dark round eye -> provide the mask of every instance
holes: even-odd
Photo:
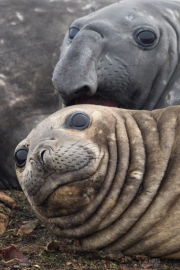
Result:
[[[153,31],[149,30],[138,30],[140,31],[136,32],[135,37],[136,42],[145,47],[149,47],[154,45],[157,39],[156,35]]]
[[[73,39],[79,31],[79,29],[75,27],[71,27],[69,30],[69,40],[72,41]]]
[[[68,122],[68,126],[71,128],[79,130],[83,130],[87,128],[89,126],[90,120],[89,116],[86,114],[81,112],[77,112],[73,114],[69,117]]]
[[[23,147],[19,149],[15,152],[15,161],[17,166],[19,167],[23,167],[25,164],[27,159],[28,151],[26,148]]]

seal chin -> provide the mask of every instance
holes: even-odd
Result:
[[[91,186],[91,183],[87,180],[82,182],[80,181],[70,184],[58,187],[53,193],[51,193],[39,208],[41,208],[42,212],[44,213],[46,217],[50,218],[64,216],[71,214],[73,214],[81,210],[86,206],[93,200],[96,193],[96,191],[95,187]]]

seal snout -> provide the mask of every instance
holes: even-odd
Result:
[[[40,157],[43,163],[44,163],[44,154],[46,151],[47,150],[42,150],[40,154]]]
[[[37,158],[44,170],[48,169],[48,167],[50,167],[52,157],[53,153],[53,150],[51,148],[47,147],[43,147],[43,149],[38,150],[37,155],[36,153]]]
[[[76,104],[75,99],[82,96],[91,96],[95,94],[97,89],[97,75],[95,70],[93,69],[94,70],[90,72],[92,74],[85,75],[84,73],[86,68],[85,67],[81,69],[77,74],[77,70],[72,71],[72,73],[76,73],[76,75],[72,80],[71,77],[73,76],[66,76],[66,72],[64,75],[65,64],[61,60],[57,65],[54,71],[52,81],[55,88],[60,95],[65,105],[72,105]],[[77,66],[79,64],[73,63],[73,65]]]
[[[32,154],[28,157],[27,162],[28,164],[29,162],[30,166],[35,167],[38,171],[43,172],[45,171],[48,164],[48,160],[52,159],[51,158],[51,152],[52,150],[48,147],[44,147],[39,149],[34,150]]]

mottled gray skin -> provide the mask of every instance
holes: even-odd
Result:
[[[16,1],[12,0],[1,0],[0,5],[0,101],[0,189],[20,188],[15,174],[13,154],[15,146],[25,137],[36,124],[50,114],[59,109],[59,95],[55,91],[51,79],[54,67],[58,60],[59,56],[60,45],[62,41],[67,29],[72,21],[78,16],[83,16],[109,3],[116,2],[111,0],[102,0],[97,3],[92,4],[92,0],[82,0],[77,2],[73,0],[67,1],[59,0],[55,1],[45,0],[34,0],[28,1],[20,0]]]
[[[180,259],[180,186],[179,181],[180,165],[180,106],[176,106],[152,111],[128,110],[91,105],[75,105],[61,110],[50,116],[34,128],[27,138],[17,146],[16,151],[26,146],[28,152],[26,163],[20,168],[16,166],[17,177],[24,192],[37,215],[50,230],[61,239],[68,238],[75,240],[66,248],[81,250],[101,250],[106,253],[121,252],[125,255],[134,254],[147,254],[151,256]],[[79,131],[71,125],[71,115],[77,112],[85,113],[90,119],[89,126]]]
[[[104,98],[118,103],[119,107],[134,109],[146,109],[150,110],[180,104],[180,71],[179,64],[180,42],[180,1],[162,0],[123,0],[82,18],[75,20],[70,26],[81,29],[70,43],[69,38],[69,31],[65,36],[60,57],[53,74],[53,84],[60,94],[65,104],[75,103],[74,98],[85,95],[90,96],[96,94]],[[158,39],[152,47],[146,48],[138,44],[134,38],[134,33],[141,29],[146,29],[154,31]]]

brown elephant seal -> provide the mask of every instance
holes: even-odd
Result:
[[[85,103],[89,103],[105,105],[110,101],[115,105],[122,108],[133,109],[142,109],[151,110],[180,104],[180,67],[179,63],[180,53],[180,1],[162,0],[123,0],[108,6],[72,22],[63,42],[60,59],[55,68],[52,80],[55,87],[60,94],[65,105]]]
[[[180,182],[179,178],[180,172],[180,126],[179,122],[180,116],[180,107],[176,106],[152,111],[143,111],[129,110],[91,105],[75,105],[61,110],[53,114],[36,126],[25,140],[18,145],[15,151],[16,171],[19,182],[24,192],[37,215],[54,234],[62,238],[77,239],[72,243],[78,242],[78,246],[72,244],[71,248],[82,250],[102,250],[106,252],[112,252],[121,251],[124,255],[145,253],[149,255],[170,258],[180,258]]]

